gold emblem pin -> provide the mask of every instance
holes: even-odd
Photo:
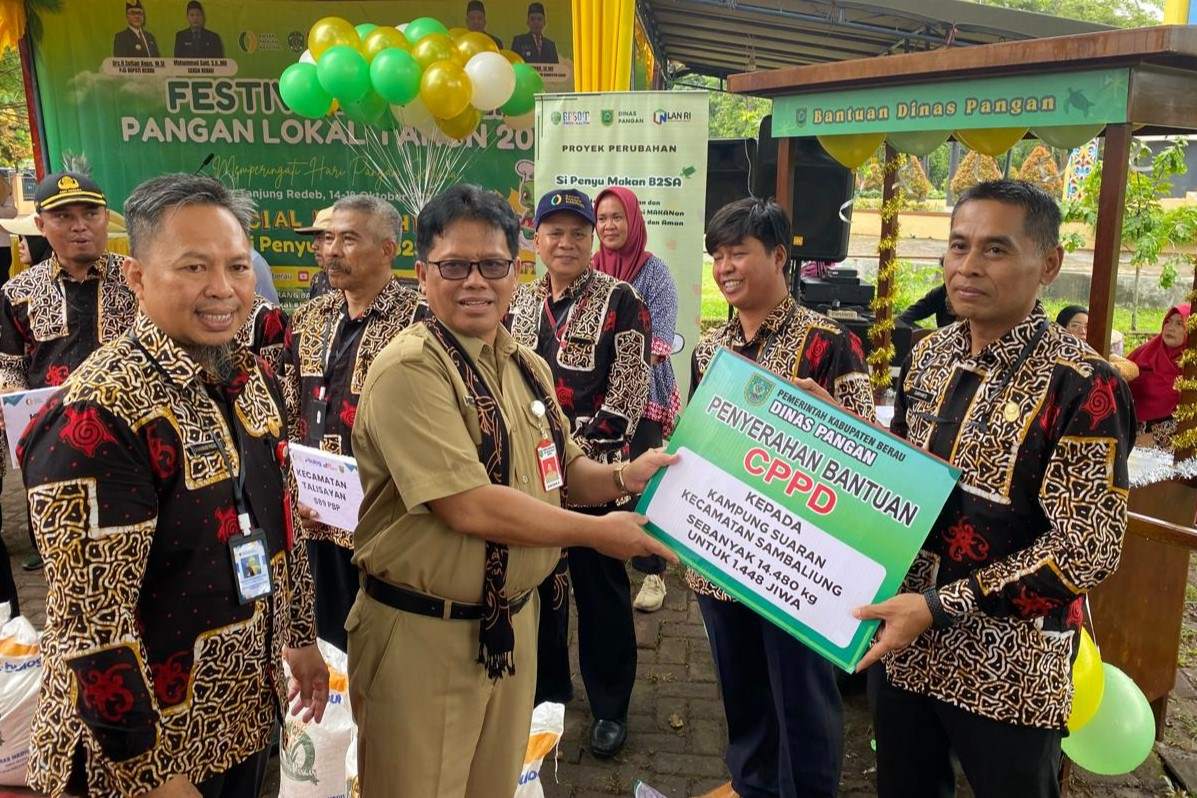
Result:
[[[77,180],[69,175],[62,176],[57,183],[58,189],[66,191],[79,189],[80,185]]]
[[[1017,420],[1020,416],[1020,410],[1018,405],[1012,401],[1005,404],[1003,410],[1003,416],[1006,421],[1011,423]]]

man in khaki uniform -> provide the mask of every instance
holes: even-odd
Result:
[[[567,484],[572,501],[593,505],[641,491],[652,473],[675,459],[655,450],[628,464],[601,464],[585,458],[568,433],[568,422],[557,403],[548,366],[530,350],[517,344],[501,325],[514,291],[519,220],[498,195],[466,184],[448,189],[425,206],[417,221],[417,271],[433,317],[400,333],[372,364],[362,393],[352,437],[365,494],[354,542],[354,561],[364,573],[363,587],[347,620],[351,701],[359,732],[358,765],[364,795],[430,798],[510,798],[527,744],[536,671],[537,587],[558,561],[561,546],[585,545],[619,558],[654,553],[677,559],[641,529],[645,519],[626,511],[591,517],[561,509],[561,493]]]

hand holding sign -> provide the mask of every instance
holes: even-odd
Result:
[[[635,494],[642,493],[648,482],[660,469],[673,465],[678,461],[678,456],[674,454],[667,454],[663,447],[647,450],[624,468],[623,475],[624,484],[630,493]]]
[[[599,528],[599,535],[594,539],[593,547],[601,553],[614,559],[625,560],[638,556],[660,555],[672,563],[678,562],[678,556],[659,541],[647,535],[643,528],[647,521],[647,517],[634,513],[616,511],[593,519]]]
[[[859,607],[853,611],[854,617],[860,620],[879,620],[883,623],[877,640],[857,664],[856,671],[861,672],[879,660],[884,654],[905,648],[932,625],[932,616],[926,600],[920,593],[902,593],[881,603]]]

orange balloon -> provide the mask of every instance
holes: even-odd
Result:
[[[525,63],[524,58],[512,50],[506,49],[500,49],[499,51],[511,64]]]
[[[316,61],[329,48],[339,45],[346,45],[360,50],[361,40],[354,26],[345,19],[337,17],[325,17],[313,24],[308,35],[308,47]]]
[[[410,52],[411,46],[403,33],[393,27],[387,26],[381,26],[368,33],[363,42],[362,52],[367,61],[371,61],[383,50],[396,47]]]
[[[463,35],[469,33],[468,29],[460,26],[456,26],[448,29],[448,36],[455,41]]]
[[[458,61],[464,65],[474,56],[482,52],[498,52],[499,48],[487,34],[480,32],[468,32],[455,40],[455,47]]]
[[[440,130],[453,139],[460,140],[467,138],[477,127],[481,119],[481,113],[473,107],[469,107],[457,116],[450,119],[437,119],[436,124]]]
[[[456,53],[452,40],[445,34],[437,33],[431,33],[421,38],[411,49],[411,54],[421,67],[426,69],[436,62],[455,59]]]
[[[420,97],[429,111],[439,120],[448,120],[458,116],[469,107],[472,94],[472,84],[463,67],[451,59],[434,62],[425,69],[421,78]]]

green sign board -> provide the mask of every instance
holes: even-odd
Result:
[[[843,669],[852,670],[874,638],[877,622],[860,622],[850,615],[853,608],[894,596],[959,476],[959,470],[848,412],[817,399],[736,354],[721,349],[706,372],[668,445],[669,451],[681,454],[679,462],[654,477],[637,507],[649,520],[648,531],[675,550],[683,561],[730,594]]]
[[[1127,122],[1129,71],[1123,68],[1070,73],[1038,74],[825,92],[775,98],[772,135],[782,137],[1017,127],[1063,126]]]

